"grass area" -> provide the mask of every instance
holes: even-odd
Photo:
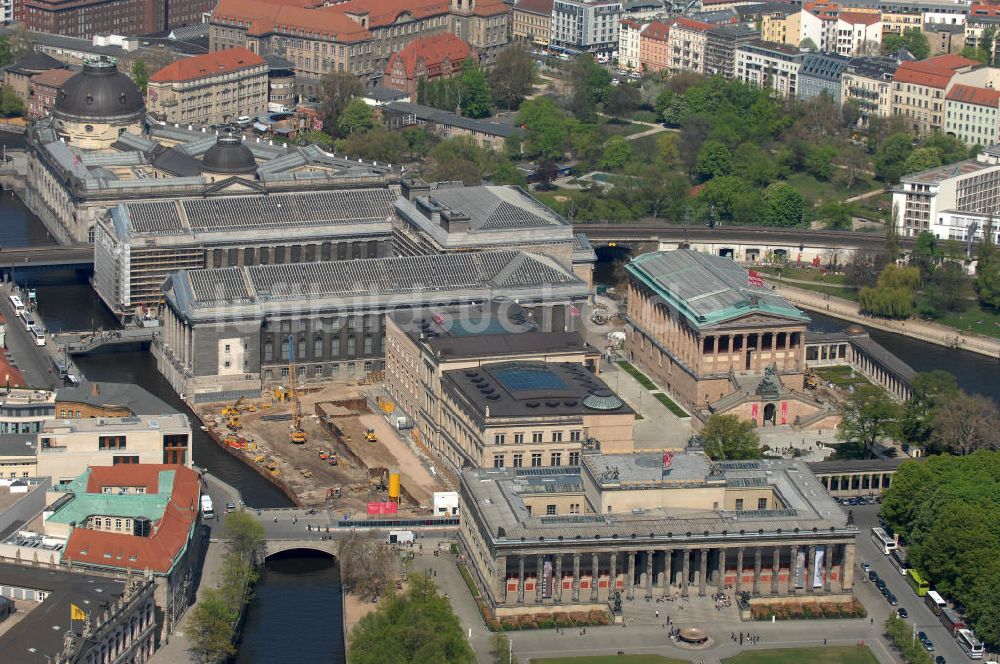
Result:
[[[879,188],[882,184],[865,177],[859,178],[855,184],[850,190],[846,190],[842,184],[835,181],[821,181],[807,173],[793,173],[785,180],[800,191],[809,205],[814,205],[827,200],[839,200]]]
[[[659,119],[654,111],[640,109],[632,112],[628,115],[629,119],[642,122],[654,123],[658,123]]]
[[[839,284],[846,285],[846,279],[844,275],[840,274],[824,273],[821,269],[795,267],[794,265],[789,265],[781,268],[774,266],[760,266],[759,271],[769,274],[776,275],[780,272],[782,279],[791,279],[829,284]]]
[[[868,647],[846,646],[830,646],[832,647],[758,650],[743,653],[735,657],[723,660],[724,664],[800,664],[805,661],[814,664],[878,664],[878,660]]]
[[[824,382],[830,382],[841,388],[846,388],[852,385],[856,386],[869,384],[869,381],[860,374],[853,372],[853,377],[851,367],[846,366],[817,367],[815,371]]]
[[[640,655],[613,655],[570,657],[530,659],[531,664],[691,664],[690,660],[683,660],[648,654]]]
[[[683,418],[691,417],[663,392],[657,392],[652,395],[672,413],[677,416]]]
[[[478,598],[480,595],[479,591],[471,574],[466,565],[462,564],[457,566],[458,567],[462,576],[466,583],[471,593],[473,598]]]
[[[834,286],[819,284],[809,284],[789,283],[788,286],[821,293],[835,297],[856,302],[858,301],[858,291],[850,288],[839,288]]]
[[[948,312],[945,316],[938,318],[935,322],[966,332],[975,333],[994,338],[1000,338],[1000,314],[977,306],[971,308],[964,312]]]
[[[634,124],[627,120],[617,119],[610,120],[602,118],[598,127],[604,137],[609,138],[612,136],[626,136],[649,129],[644,125]]]
[[[635,378],[646,390],[653,391],[658,389],[656,385],[643,373],[630,363],[626,361],[617,361],[618,366]]]

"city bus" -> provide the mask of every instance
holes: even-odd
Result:
[[[887,535],[884,529],[880,527],[873,527],[871,531],[871,539],[878,549],[888,556],[891,552],[897,548],[897,544],[894,538]]]
[[[925,596],[925,603],[936,616],[940,614],[942,609],[947,608],[947,604],[941,596],[940,594],[933,590],[928,590]]]
[[[889,558],[893,565],[901,575],[906,576],[909,569],[906,554],[902,549],[896,548],[898,549],[892,551]]]
[[[19,297],[15,295],[11,295],[9,298],[9,302],[15,311],[15,315],[21,315],[25,309],[25,307],[22,301]]]
[[[938,618],[952,636],[956,635],[958,630],[967,627],[962,617],[955,610],[947,608],[942,608]]]
[[[28,326],[28,331],[37,346],[46,346],[46,337],[45,330],[35,325]]]
[[[959,645],[969,658],[974,659],[983,659],[984,653],[983,644],[977,639],[972,631],[968,629],[958,629],[956,633],[956,639]]]
[[[919,573],[916,569],[909,569],[906,579],[912,588],[917,596],[925,596],[929,590],[929,584]]]

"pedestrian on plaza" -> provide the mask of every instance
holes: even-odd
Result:
[[[273,520],[275,524],[278,523],[278,518],[276,515],[273,519]]]
[[[823,645],[826,646],[827,644],[827,638],[824,638],[823,641]]]
[[[741,632],[739,640],[741,647],[743,644],[744,636],[742,632]]]
[[[659,618],[659,612],[658,608],[655,612],[656,619],[657,618]]]
[[[296,524],[297,524],[297,517],[295,516],[294,515],[292,521],[293,525]]]

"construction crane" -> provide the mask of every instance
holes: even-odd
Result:
[[[292,424],[290,430],[290,439],[293,444],[304,444],[307,439],[306,434],[301,425],[302,415],[301,404],[296,383],[296,368],[295,361],[294,340],[291,334],[288,338],[289,387],[290,395],[293,401],[293,415]]]

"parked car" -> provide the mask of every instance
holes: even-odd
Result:
[[[946,661],[944,657],[940,655],[937,655],[935,659],[935,664],[946,664]]]
[[[933,652],[935,649],[934,645],[930,640],[926,640],[922,642],[924,647],[928,652]]]
[[[236,507],[236,506],[233,502],[228,502],[226,505],[226,509],[227,513],[234,511],[235,511]]]
[[[908,612],[905,608],[901,607],[897,609],[897,614],[899,618],[904,619],[908,618]]]
[[[928,637],[924,631],[919,631],[918,634],[918,638],[921,642],[925,642],[926,641]]]
[[[869,581],[873,582],[877,582],[880,578],[877,572],[873,570],[869,570],[868,573],[868,577]]]
[[[888,593],[887,599],[891,606],[897,606],[898,604],[898,600],[896,596],[890,592]]]
[[[871,570],[871,565],[867,562],[862,562],[861,567],[863,571],[870,574]]]

